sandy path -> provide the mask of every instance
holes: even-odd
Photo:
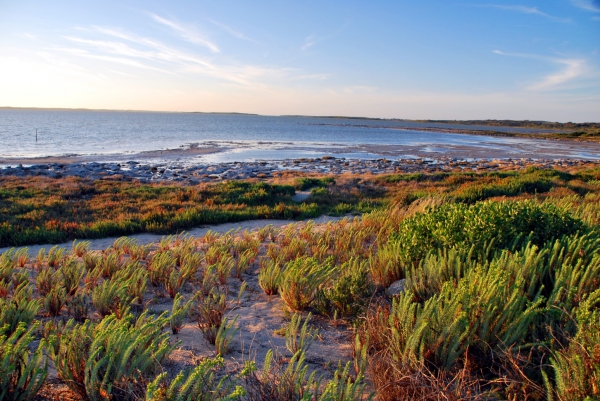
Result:
[[[298,221],[290,220],[262,219],[264,220],[250,220],[246,221],[203,226],[184,232],[187,234],[196,237],[200,237],[204,235],[210,230],[220,233],[224,233],[233,230],[247,230],[252,231],[270,225],[277,227],[283,227],[289,224],[300,223],[305,223],[310,220],[320,224],[339,220],[346,216],[338,217],[326,216],[322,216],[317,218]],[[166,235],[162,234],[141,233],[141,234],[128,235],[127,237],[135,239],[139,245],[143,245],[158,242]],[[19,247],[15,247],[15,249],[28,248],[30,256],[36,255],[42,247],[48,249],[56,245],[62,248],[70,250],[72,246],[72,241],[59,244],[50,244],[34,245]],[[91,250],[103,250],[111,246],[118,237],[109,237],[98,239],[91,239]],[[2,253],[12,248],[10,247],[2,247],[0,251]]]

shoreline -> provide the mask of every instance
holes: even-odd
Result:
[[[483,140],[478,144],[444,143],[426,143],[414,145],[384,144],[293,143],[289,142],[261,141],[254,143],[247,143],[236,141],[207,141],[182,145],[178,148],[143,151],[131,153],[88,155],[65,155],[30,157],[0,157],[0,170],[9,166],[24,165],[28,166],[48,164],[123,163],[136,162],[142,164],[161,165],[165,163],[177,163],[195,165],[228,162],[280,161],[288,159],[315,158],[332,156],[338,158],[366,160],[371,159],[388,158],[401,159],[405,158],[424,159],[450,158],[467,160],[474,159],[505,159],[520,158],[547,159],[600,160],[600,141],[573,140],[527,136],[526,139],[537,139],[535,144],[518,142],[518,137],[500,133],[493,135],[478,132],[479,136],[492,138],[496,136],[514,137],[515,141],[508,143],[497,143]],[[383,126],[376,128],[406,131],[436,132],[461,135],[472,135],[472,132],[443,132],[438,129],[423,129],[392,128]]]
[[[368,160],[337,158],[330,155],[318,158],[308,158],[247,162],[232,162],[184,165],[177,163],[144,164],[134,161],[123,163],[99,163],[95,162],[77,163],[54,163],[0,168],[0,177],[14,177],[18,178],[33,177],[59,178],[72,177],[94,180],[102,180],[137,181],[143,183],[177,183],[181,185],[196,185],[203,183],[236,180],[265,180],[285,176],[344,176],[468,171],[481,172],[515,170],[521,170],[529,167],[566,169],[574,167],[591,167],[600,166],[600,160],[512,158],[500,159],[463,159],[444,156],[436,158],[416,158],[392,160],[385,158]]]

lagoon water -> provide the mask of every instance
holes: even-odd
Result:
[[[412,157],[417,153],[443,153],[449,149],[512,149],[508,156],[534,152],[541,146],[550,156],[556,147],[556,157],[598,158],[595,152],[575,147],[568,151],[546,141],[413,130],[421,128],[433,128],[442,131],[446,128],[503,131],[507,130],[528,133],[537,131],[526,128],[487,127],[381,120],[250,115],[229,114],[97,111],[79,110],[0,109],[0,158],[31,158],[45,156],[100,156],[108,160],[113,157],[167,149],[186,148],[193,144],[221,148],[221,152],[194,157],[210,162],[309,157],[334,152],[342,156],[367,158],[380,156],[389,147],[395,147],[397,156]],[[38,132],[37,143],[35,136],[36,128]]]

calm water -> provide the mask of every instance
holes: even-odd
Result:
[[[525,145],[538,146],[542,141],[429,132],[411,131],[410,128],[426,127],[504,130],[498,127],[484,127],[372,120],[311,118],[305,117],[280,117],[222,114],[90,111],[0,109],[0,158],[78,155],[118,155],[184,147],[191,144],[214,145],[230,149],[222,154],[203,157],[213,161],[295,157],[304,154],[308,156],[319,154],[320,148],[362,145],[396,146],[419,147],[426,151],[433,149],[443,150],[449,147],[494,148],[508,148]],[[586,157],[583,151],[574,150],[574,157]],[[536,130],[511,128],[512,131],[531,132]],[[403,126],[409,130],[385,129]],[[34,141],[36,128],[38,132],[38,142]],[[368,157],[378,154],[365,152]],[[592,151],[591,157],[596,158]]]

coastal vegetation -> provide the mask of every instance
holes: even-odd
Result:
[[[561,171],[530,168],[522,171],[433,173],[354,177],[307,177],[287,182],[236,182],[190,187],[65,179],[3,180],[1,204],[7,243],[19,233],[41,231],[36,222],[55,220],[54,232],[69,238],[87,225],[116,221],[124,229],[177,232],[183,226],[166,224],[171,220],[197,225],[184,210],[205,210],[206,222],[275,216],[301,218],[301,211],[338,213],[367,212],[322,225],[310,222],[221,234],[210,231],[203,236],[170,235],[148,247],[124,236],[102,251],[91,251],[89,241],[74,242],[70,250],[54,247],[32,255],[25,249],[5,251],[0,258],[0,400],[55,399],[57,390],[81,400],[375,400],[500,399],[594,400],[600,395],[600,169]],[[255,303],[266,301],[280,305],[284,326],[274,334],[285,338],[283,347],[260,344],[269,349],[259,358],[246,354],[238,339],[251,323],[239,324]],[[329,330],[337,332],[352,354],[330,364],[314,358],[313,350]],[[197,333],[193,340],[203,339],[213,354],[181,360],[181,355],[191,348],[184,331]],[[140,223],[152,207],[163,209],[162,227]],[[25,222],[26,206],[39,204],[40,215]],[[311,197],[299,203],[292,199],[295,190],[311,190]],[[299,214],[276,215],[279,206]],[[48,237],[27,237],[32,243]],[[253,214],[257,209],[275,214]]]
[[[531,168],[525,171],[469,172],[443,172],[431,174],[420,173],[316,178],[308,177],[280,179],[281,182],[232,181],[192,186],[159,183],[155,184],[109,180],[89,180],[70,177],[57,179],[38,177],[25,180],[9,176],[0,178],[0,246],[19,246],[40,243],[62,243],[76,238],[87,239],[127,235],[144,232],[167,234],[177,233],[204,224],[214,224],[254,219],[306,219],[325,214],[337,215],[368,212],[397,201],[408,203],[420,198],[438,194],[460,202],[469,203],[499,196],[540,195],[554,193],[583,195],[594,188],[588,183],[595,178],[595,170],[583,170],[572,173],[549,169]],[[310,190],[311,196],[305,201],[293,201],[295,190]]]

